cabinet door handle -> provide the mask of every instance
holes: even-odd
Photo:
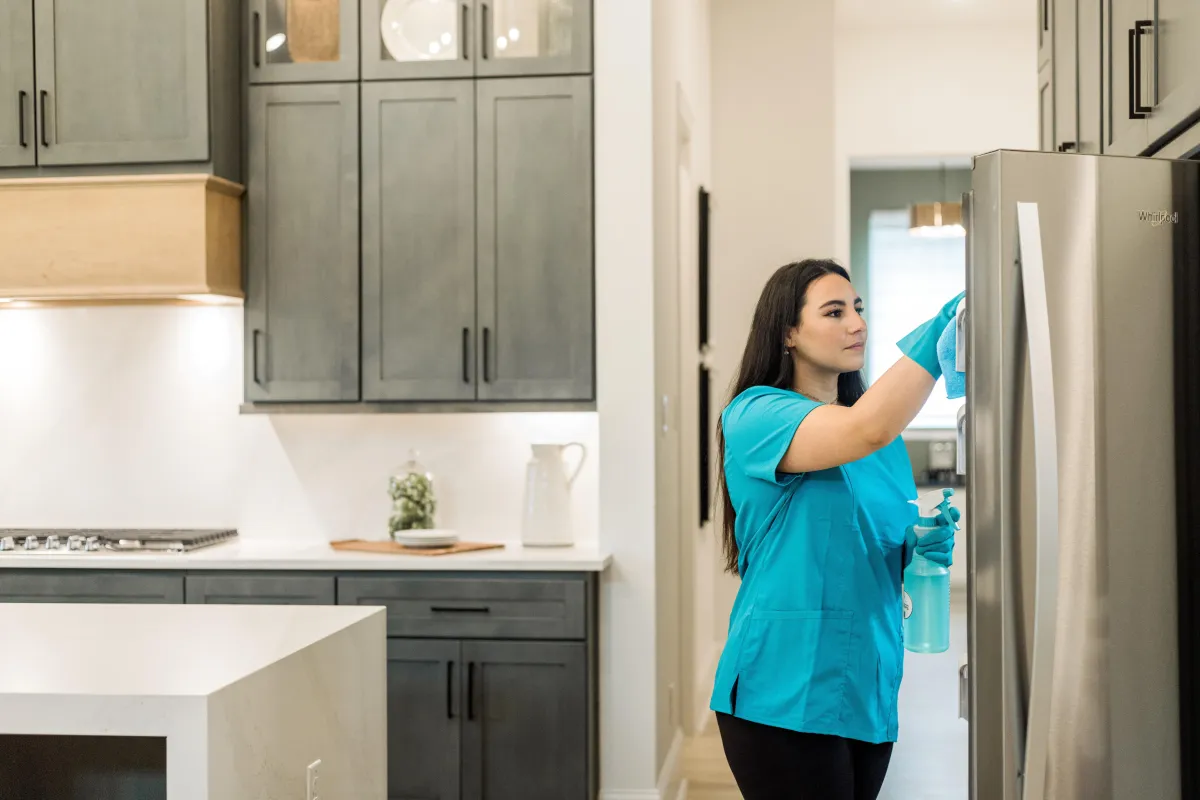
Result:
[[[467,674],[468,678],[467,685],[467,720],[474,720],[474,661],[468,663]]]
[[[1058,146],[1057,150],[1062,153],[1073,152],[1076,150],[1077,144],[1074,142],[1063,142]]]
[[[253,63],[256,68],[261,66],[261,18],[260,13],[255,11],[252,18],[253,24],[252,31]]]
[[[490,608],[486,606],[469,607],[465,606],[431,606],[430,610],[434,613],[453,613],[476,614],[490,614]]]
[[[491,378],[490,373],[490,329],[484,326],[483,333],[483,377],[485,383],[490,382]]]
[[[260,351],[259,344],[260,340],[264,337],[263,331],[259,329],[254,329],[252,335],[252,374],[254,382],[261,386],[265,385],[260,377],[259,363],[260,365],[259,352]]]
[[[454,719],[453,706],[453,671],[454,663],[451,659],[447,664],[446,706],[447,714],[447,719]]]
[[[484,1],[481,5],[481,55],[484,60],[489,59],[489,40],[491,35],[490,14],[490,6]]]
[[[463,61],[469,59],[469,25],[470,7],[465,2],[462,6],[462,12],[460,38]]]
[[[40,121],[41,141],[43,148],[49,148],[50,146],[47,135],[47,105],[48,91],[42,90],[40,93]]]
[[[1049,0],[1043,0],[1042,9],[1043,31],[1050,31],[1049,18]]]
[[[19,143],[22,148],[28,147],[26,132],[26,104],[27,94],[23,89],[19,93],[18,111],[19,123]]]
[[[470,382],[469,357],[469,339],[470,329],[465,326],[462,330],[462,374],[463,382],[469,384]]]
[[[1146,114],[1150,114],[1154,109],[1149,106],[1142,106],[1141,101],[1141,38],[1142,34],[1148,34],[1154,23],[1147,19],[1139,19],[1134,25],[1134,88],[1133,93],[1134,110],[1142,115],[1138,119],[1145,118]]]

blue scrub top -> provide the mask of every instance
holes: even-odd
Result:
[[[727,641],[719,661],[710,708],[755,722],[803,732],[841,736],[872,743],[895,742],[898,731],[897,700],[903,669],[901,576],[905,529],[917,520],[916,489],[906,448],[901,439],[862,459],[836,468],[797,475],[781,473],[777,468],[803,418],[820,405],[791,390],[754,386],[736,397],[722,414],[725,478],[734,508],[741,583],[732,609]]]

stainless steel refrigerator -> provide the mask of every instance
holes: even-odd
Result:
[[[1200,607],[1192,583],[1200,564],[1200,381],[1200,162],[1016,151],[998,151],[974,158],[971,191],[964,197],[967,245],[965,470],[967,474],[969,653],[962,675],[970,735],[970,796],[975,800],[1171,800],[1200,797],[1196,644]]]

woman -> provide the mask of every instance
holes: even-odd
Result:
[[[904,356],[868,390],[861,377],[867,337],[862,305],[844,269],[830,260],[808,260],[783,266],[770,278],[759,299],[733,393],[717,428],[723,468],[724,546],[728,570],[742,577],[711,698],[727,758],[745,800],[874,800],[880,791],[897,734],[897,699],[902,671],[902,572],[914,551],[948,566],[953,545],[953,528],[944,526],[917,539],[914,534],[916,489],[901,434],[926,402],[938,377],[937,339],[953,320],[960,295],[899,343]]]

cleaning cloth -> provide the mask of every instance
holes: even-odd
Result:
[[[948,399],[955,399],[964,397],[966,387],[965,372],[958,370],[958,328],[957,320],[964,313],[965,299],[959,307],[955,322],[946,327],[937,343],[937,352],[945,383]]]

